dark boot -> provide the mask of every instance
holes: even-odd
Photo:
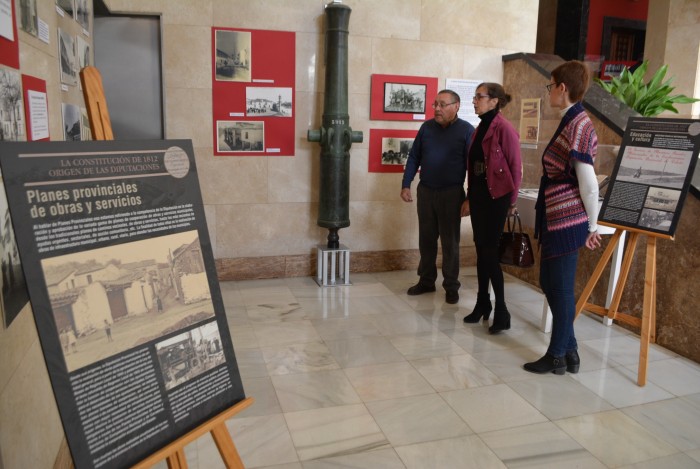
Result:
[[[524,364],[524,369],[532,373],[543,374],[551,372],[558,375],[564,375],[567,368],[566,356],[559,357],[555,357],[547,353],[537,361]]]
[[[580,358],[578,354],[577,350],[570,350],[572,351],[567,351],[565,356],[566,360],[566,371],[570,373],[574,374],[578,373],[580,365]]]
[[[471,314],[464,317],[463,322],[466,323],[478,323],[483,316],[484,321],[488,321],[492,308],[490,297],[488,293],[484,294],[478,293],[477,300],[475,306]]]
[[[510,314],[505,304],[506,303],[497,303],[494,310],[494,320],[492,324],[489,328],[489,334],[496,334],[506,330],[510,329]]]

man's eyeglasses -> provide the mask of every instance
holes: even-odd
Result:
[[[474,97],[473,95],[472,101],[478,101],[479,99],[488,98],[490,99],[491,98],[489,95],[477,94]]]
[[[560,85],[558,84],[560,83],[551,83],[545,86],[549,94],[550,93],[552,88]]]
[[[448,103],[436,102],[432,104],[432,108],[435,109],[444,108],[448,106],[456,103],[456,101]]]

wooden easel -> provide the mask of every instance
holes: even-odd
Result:
[[[184,469],[188,468],[183,447],[206,433],[210,432],[226,467],[230,469],[244,469],[243,463],[226,426],[226,420],[253,404],[254,399],[249,397],[244,399],[195,428],[154,453],[133,467],[135,469],[147,469],[166,458],[168,469]],[[102,83],[101,74],[97,68],[88,65],[79,72],[92,135],[94,140],[114,140],[112,129]]]
[[[640,349],[637,385],[644,386],[646,382],[649,342],[655,342],[656,316],[656,242],[658,238],[673,239],[672,236],[644,231],[603,222],[598,224],[612,227],[616,230],[583,291],[576,305],[576,317],[583,309],[612,320],[615,320],[641,328],[640,335]],[[629,314],[618,311],[622,295],[631,266],[638,239],[641,234],[645,234],[647,238],[647,244],[645,264],[645,279],[642,320]],[[630,233],[628,243],[623,258],[621,272],[609,308],[604,307],[587,302],[595,286],[621,238],[622,234],[626,231]]]
[[[253,404],[253,398],[246,398],[238,403],[167,445],[131,468],[134,469],[148,469],[165,458],[169,469],[185,469],[188,467],[185,457],[184,446],[210,431],[227,469],[245,469],[242,461],[226,426],[226,420]]]
[[[80,77],[83,90],[84,99],[87,111],[92,134],[94,140],[114,140],[107,104],[102,83],[101,75],[98,69],[92,66],[86,66],[80,72]]]

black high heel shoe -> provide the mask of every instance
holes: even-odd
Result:
[[[566,360],[566,371],[570,373],[574,374],[578,373],[580,366],[580,358],[576,349],[571,351],[567,351],[565,356]]]
[[[466,323],[479,323],[483,316],[484,321],[488,321],[492,310],[492,306],[491,303],[489,294],[484,295],[478,295],[476,303],[472,313],[464,317],[463,322]]]
[[[509,330],[511,326],[510,321],[511,317],[509,312],[504,304],[501,305],[497,304],[494,311],[494,320],[492,324],[489,328],[489,334],[497,334],[505,330]]]

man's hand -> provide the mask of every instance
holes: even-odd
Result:
[[[406,202],[412,202],[413,200],[410,188],[406,187],[408,188],[402,188],[400,195],[401,199]]]
[[[469,200],[465,200],[462,204],[460,214],[461,217],[465,217],[470,215],[470,207]]]

